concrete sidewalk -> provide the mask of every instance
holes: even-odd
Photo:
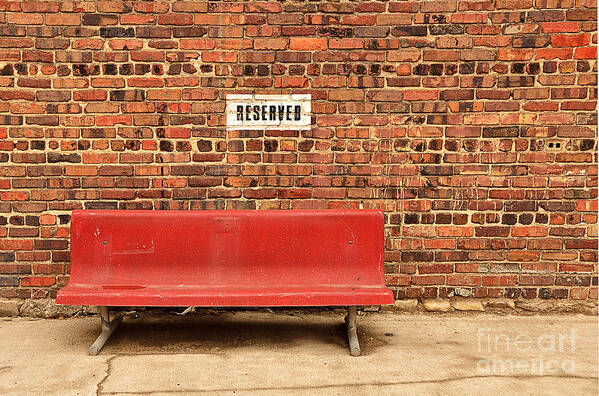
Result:
[[[87,350],[99,332],[99,318],[92,317],[57,320],[31,320],[23,318],[0,318],[0,395],[52,394],[105,395],[197,393],[270,395],[305,394],[330,395],[392,394],[527,394],[558,395],[569,394],[590,395],[598,392],[597,318],[590,316],[503,316],[484,314],[413,315],[390,313],[369,313],[359,319],[358,326],[363,356],[351,357],[347,348],[342,313],[290,311],[272,313],[261,311],[213,313],[181,317],[173,315],[147,315],[125,319],[99,355],[94,357],[87,355]]]

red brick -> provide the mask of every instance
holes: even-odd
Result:
[[[287,48],[289,43],[287,39],[277,38],[262,38],[264,39],[255,40],[253,48],[257,50],[282,50]]]
[[[48,25],[81,25],[81,19],[80,15],[76,14],[47,14],[45,18],[45,24]]]
[[[182,39],[179,41],[181,49],[215,49],[215,40],[211,39]]]
[[[290,50],[299,51],[312,51],[327,50],[327,39],[323,38],[297,38],[293,37],[290,39],[289,48]]]
[[[231,63],[237,61],[237,52],[225,52],[213,51],[211,52],[202,52],[202,60],[206,62],[220,62]]]
[[[574,59],[597,59],[597,47],[586,47],[582,48],[576,48],[574,54]]]
[[[3,2],[0,7],[0,212],[0,260],[9,259],[10,287],[0,288],[0,297],[53,297],[68,275],[68,226],[60,215],[94,205],[127,209],[378,209],[385,212],[385,280],[400,298],[447,297],[457,287],[470,287],[473,297],[537,298],[596,299],[597,287],[591,284],[597,261],[596,136],[596,3],[561,0],[315,2],[307,13],[277,1],[244,2],[207,2],[198,1],[112,2]],[[227,131],[224,111],[227,93],[311,93],[312,127],[307,130]]]
[[[96,116],[96,125],[101,126],[127,125],[132,125],[132,120],[131,116],[127,115],[110,115],[106,116]]]
[[[563,60],[572,58],[572,49],[568,48],[543,48],[541,49],[535,49],[535,59],[544,59],[548,60],[557,59],[561,59]]]
[[[361,49],[364,45],[363,39],[351,39],[347,38],[345,39],[329,39],[328,45],[330,49]]]
[[[193,15],[187,14],[172,14],[168,15],[158,15],[158,24],[163,25],[189,25],[193,24],[194,19]]]
[[[576,34],[572,35],[551,35],[551,43],[553,47],[581,47],[587,45],[590,41],[590,34]]]
[[[11,24],[34,25],[41,25],[44,21],[43,15],[38,13],[18,13],[10,12],[6,14],[6,21]]]
[[[56,278],[52,276],[34,276],[36,277],[29,276],[21,277],[21,286],[26,287],[46,287],[54,285],[56,282]]]
[[[387,55],[387,60],[391,62],[415,62],[419,60],[421,56],[421,50],[403,49],[401,50],[389,51]]]
[[[576,33],[580,31],[580,22],[545,22],[541,24],[541,33],[562,33],[567,32],[572,33]]]
[[[439,90],[407,90],[403,92],[403,96],[404,100],[408,101],[417,100],[434,100],[438,99],[439,95]]]
[[[114,50],[140,50],[143,46],[143,41],[136,39],[113,39],[108,41],[109,47]]]
[[[308,78],[304,77],[299,77],[286,76],[282,77],[275,77],[274,86],[278,88],[303,88],[308,86],[309,82]]]
[[[523,61],[532,59],[533,55],[533,49],[511,49],[499,48],[497,54],[497,60],[516,61]]]
[[[73,91],[73,100],[78,101],[102,101],[106,100],[107,96],[106,91],[102,90],[87,90],[83,91]]]
[[[447,275],[447,285],[456,286],[481,286],[481,275],[458,274],[453,275]]]
[[[230,22],[230,16],[226,14],[194,14],[194,23],[197,25],[228,25]]]

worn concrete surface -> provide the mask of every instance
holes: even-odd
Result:
[[[309,394],[326,395],[397,394],[581,394],[589,395],[598,393],[597,318],[590,316],[504,316],[484,314],[420,314],[370,313],[360,318],[358,328],[364,356],[352,357],[348,354],[341,312],[319,312],[288,311],[272,313],[262,311],[216,313],[210,311],[189,316],[147,315],[126,318],[98,357],[87,356],[86,351],[99,332],[99,318],[93,317],[53,320],[14,318],[0,319],[0,395],[67,395],[115,395],[195,393],[269,395]]]

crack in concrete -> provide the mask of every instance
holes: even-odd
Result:
[[[562,378],[566,379],[587,380],[598,381],[599,377],[591,376],[563,375],[545,375],[541,376],[537,375],[475,375],[471,376],[466,376],[433,380],[404,381],[394,382],[355,383],[349,383],[309,386],[270,387],[244,388],[218,389],[192,389],[170,390],[142,391],[108,392],[103,395],[135,394],[149,394],[172,393],[197,393],[247,391],[271,391],[321,389],[327,389],[337,387],[383,386],[406,385],[412,385],[438,383],[439,384],[471,379],[509,378],[518,379]]]
[[[105,382],[108,378],[112,372],[112,362],[120,355],[113,355],[106,360],[107,367],[106,370],[106,374],[102,379],[97,385],[96,396],[99,396],[103,394],[102,390]]]

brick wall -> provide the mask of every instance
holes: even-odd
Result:
[[[471,295],[478,297],[597,299],[597,156],[596,133],[597,64],[596,1],[580,0],[199,2],[195,1],[0,1],[0,297],[53,298],[69,273],[69,215],[72,209],[239,209],[378,208],[386,211],[386,279],[399,298]],[[311,131],[225,131],[223,110],[227,93],[312,93],[313,125]]]

